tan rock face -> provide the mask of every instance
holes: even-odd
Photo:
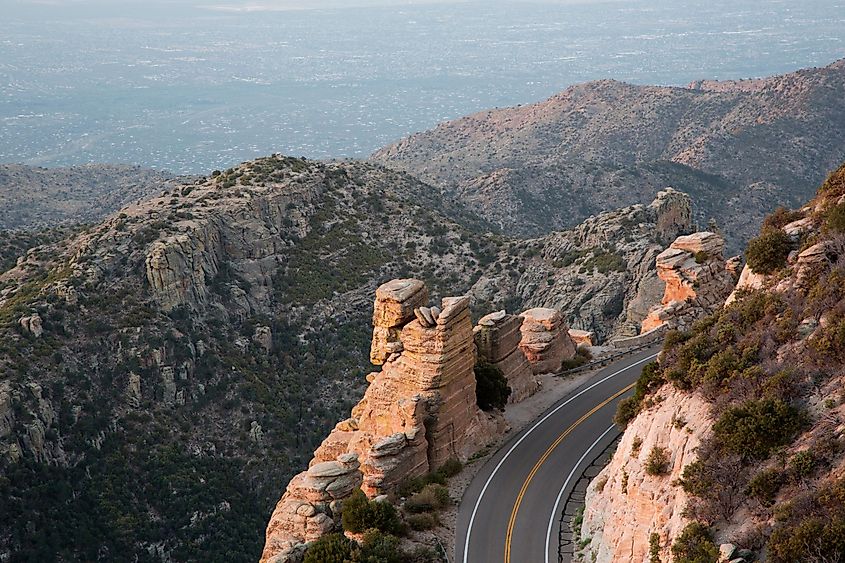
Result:
[[[262,561],[291,561],[303,543],[314,539],[334,528],[330,502],[342,500],[358,486],[371,498],[390,492],[403,479],[424,474],[454,457],[464,460],[491,440],[499,425],[482,412],[476,405],[474,368],[476,361],[476,348],[467,297],[444,298],[440,307],[425,307],[428,293],[424,284],[417,280],[395,280],[380,287],[377,293],[374,312],[375,333],[382,329],[399,332],[395,340],[374,338],[371,350],[374,362],[383,361],[383,370],[368,377],[371,383],[362,399],[352,410],[350,418],[339,423],[316,451],[309,470],[292,479],[268,526]],[[427,314],[420,320],[414,312],[423,308]]]
[[[337,507],[336,501],[347,497],[362,484],[362,476],[357,456],[348,453],[340,456],[335,460],[312,465],[308,470],[295,476],[288,485],[285,493],[276,506],[269,522],[266,532],[266,541],[261,560],[278,562],[294,560],[294,554],[301,553],[302,543],[315,540],[334,529],[336,516],[333,509]]]
[[[559,311],[546,308],[534,308],[522,313],[521,340],[519,345],[532,367],[535,374],[560,372],[563,361],[574,357],[576,352],[575,345],[569,336],[567,328]]]
[[[590,484],[587,491],[582,537],[592,539],[585,549],[587,559],[599,563],[622,562],[649,562],[649,538],[652,533],[659,533],[661,549],[660,557],[663,562],[673,561],[670,546],[689,521],[681,514],[688,499],[682,489],[672,484],[682,475],[684,467],[696,460],[696,449],[709,431],[713,420],[709,405],[698,396],[685,394],[667,385],[657,393],[664,398],[657,406],[642,412],[630,423],[610,463]],[[669,455],[669,472],[663,475],[649,476],[645,469],[647,459],[654,446],[665,448]],[[634,448],[635,441],[641,441],[639,448]]]
[[[370,356],[371,362],[375,365],[382,365],[391,354],[401,352],[402,346],[399,336],[402,327],[415,318],[414,310],[428,303],[428,293],[427,289],[422,281],[411,279],[397,279],[384,284],[377,289],[373,317],[373,325],[374,329]]]
[[[586,331],[574,329],[569,329],[568,332],[569,336],[572,340],[576,347],[581,345],[588,346],[593,346],[595,337],[594,333],[590,331]]]
[[[728,305],[735,301],[737,292],[743,290],[754,290],[762,288],[767,278],[767,275],[755,273],[746,263],[742,270],[734,290],[728,297],[725,304]]]
[[[661,305],[652,309],[642,323],[642,332],[647,332],[666,324],[671,328],[687,328],[698,318],[711,312],[722,305],[733,289],[735,281],[733,273],[736,268],[732,261],[729,265],[723,257],[724,241],[719,235],[709,232],[702,232],[679,237],[666,250],[657,256],[656,262],[658,277],[665,282],[665,290]]]
[[[514,315],[508,315],[503,310],[481,318],[474,330],[475,342],[478,350],[479,360],[500,369],[507,380],[511,393],[508,399],[508,403],[518,403],[533,394],[539,389],[539,382],[535,377],[531,366],[520,347],[522,319]]]

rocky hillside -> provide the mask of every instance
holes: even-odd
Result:
[[[753,235],[764,215],[778,205],[797,206],[811,197],[816,185],[845,158],[845,60],[828,66],[755,81],[699,82],[684,88],[637,86],[606,80],[574,86],[543,102],[512,108],[487,111],[442,124],[432,130],[409,137],[372,155],[373,160],[412,173],[479,209],[481,214],[505,231],[530,236],[573,225],[602,210],[650,200],[655,188],[671,185],[690,194],[698,205],[696,219],[701,227],[714,217],[727,235],[730,250],[737,250]]]
[[[845,552],[845,411],[842,390],[845,380],[845,165],[825,181],[814,200],[797,211],[780,210],[767,218],[759,236],[751,241],[746,252],[748,264],[728,305],[685,332],[669,332],[659,363],[646,368],[633,397],[620,404],[617,419],[628,427],[610,465],[590,484],[581,536],[587,561],[751,561],[756,555],[774,563],[838,561]]]
[[[132,166],[92,165],[50,169],[21,165],[7,164],[0,166],[0,229],[30,230],[61,225],[96,222],[132,201],[148,197],[171,187],[177,182],[171,174]]]
[[[575,229],[532,240],[511,240],[489,233],[485,223],[432,188],[406,175],[366,163],[320,163],[273,155],[175,187],[153,198],[131,204],[104,221],[56,242],[43,244],[0,276],[0,490],[0,508],[0,558],[56,560],[256,560],[261,552],[262,532],[281,488],[308,460],[329,430],[363,396],[369,364],[371,295],[387,279],[415,277],[426,281],[433,297],[468,294],[473,311],[517,310],[546,305],[562,308],[570,325],[594,330],[602,337],[633,330],[664,292],[654,272],[654,257],[690,225],[690,198],[676,191],[662,191],[650,205],[637,205],[594,217]]]

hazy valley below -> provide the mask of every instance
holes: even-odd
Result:
[[[273,12],[232,12],[156,4],[124,10],[104,3],[81,2],[68,9],[45,5],[6,23],[0,45],[0,162],[60,166],[94,163],[131,164],[183,173],[200,174],[274,152],[311,158],[362,157],[400,137],[479,110],[536,102],[581,81],[610,78],[636,84],[683,85],[697,79],[732,79],[765,76],[830,63],[844,53],[841,33],[845,9],[831,8],[829,0],[677,2],[647,0],[584,4],[486,2]]]

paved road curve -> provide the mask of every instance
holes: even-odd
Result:
[[[655,347],[629,356],[601,370],[575,393],[557,403],[540,418],[514,437],[487,462],[468,488],[462,500],[457,521],[456,558],[458,563],[558,563],[558,546],[559,516],[568,495],[583,470],[616,435],[612,420],[618,401],[629,393],[643,366],[654,358],[659,350]]]

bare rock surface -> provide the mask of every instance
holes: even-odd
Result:
[[[535,393],[539,388],[539,382],[535,376],[531,365],[520,346],[522,319],[517,316],[508,314],[503,310],[482,317],[474,329],[475,342],[478,350],[479,360],[499,369],[507,380],[511,391],[507,401],[512,404],[520,402]]]
[[[398,331],[402,350],[390,354],[385,360],[381,372],[372,374],[371,382],[360,402],[352,410],[351,417],[338,424],[316,451],[309,470],[292,479],[268,526],[262,561],[290,561],[302,543],[312,541],[332,528],[333,523],[323,505],[327,502],[343,499],[359,486],[371,499],[391,492],[400,481],[437,469],[451,458],[465,460],[495,438],[503,429],[503,422],[484,414],[476,404],[474,369],[477,357],[468,297],[444,297],[435,321],[430,307],[413,307],[423,302],[416,296],[427,296],[427,288],[419,280],[393,280],[377,289],[373,320]],[[301,517],[302,503],[312,503],[314,516]],[[350,475],[352,460],[356,474]],[[409,319],[415,310],[418,318]]]
[[[688,522],[683,513],[686,497],[683,491],[674,484],[688,464],[696,460],[696,450],[703,436],[707,435],[713,419],[710,405],[698,396],[686,394],[667,385],[657,393],[664,399],[653,407],[642,412],[629,424],[611,461],[588,486],[581,537],[591,539],[584,549],[588,560],[604,563],[623,561],[645,562],[649,560],[649,538],[652,533],[660,534],[660,556],[662,561],[671,561],[670,542],[678,536]],[[654,447],[665,448],[668,455],[668,470],[664,475],[649,475],[646,469],[646,460]]]
[[[663,252],[656,259],[658,277],[665,282],[665,290],[661,305],[651,310],[642,324],[642,332],[649,332],[662,325],[666,325],[670,328],[688,329],[695,320],[715,310],[723,304],[734,288],[736,281],[723,256],[724,241],[719,235],[709,232],[701,232],[679,237]]]
[[[547,308],[533,308],[522,313],[521,340],[519,346],[530,363],[535,374],[546,373],[555,373],[560,371],[564,360],[573,358],[576,352],[574,343],[568,334],[568,330],[559,311]]]

